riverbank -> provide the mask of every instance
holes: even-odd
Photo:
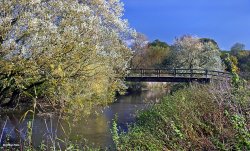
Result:
[[[249,150],[248,145],[250,137],[249,129],[250,125],[249,113],[245,110],[249,107],[250,93],[248,88],[244,89],[239,85],[240,89],[233,89],[229,83],[219,83],[215,85],[178,84],[171,88],[172,95],[169,95],[168,91],[164,91],[156,89],[129,94],[123,96],[119,96],[115,102],[108,107],[102,110],[101,114],[92,116],[88,119],[83,119],[72,125],[68,125],[72,121],[61,121],[58,125],[58,118],[52,118],[46,119],[36,116],[32,121],[33,116],[28,116],[22,124],[18,123],[18,115],[13,114],[6,126],[2,131],[5,137],[10,132],[16,132],[13,134],[9,134],[11,140],[15,140],[15,136],[23,136],[24,140],[28,140],[28,126],[31,121],[34,123],[31,140],[32,145],[26,144],[29,147],[40,147],[44,140],[48,140],[51,144],[42,144],[46,147],[50,145],[58,147],[58,142],[63,143],[58,138],[66,142],[60,147],[72,147],[71,149],[95,150],[92,148],[97,148],[96,150],[108,149],[121,150],[238,150]],[[0,118],[0,128],[3,128],[5,120]],[[116,121],[112,122],[116,115],[118,117]],[[52,142],[49,137],[53,137]],[[21,135],[18,133],[22,130]],[[110,133],[111,128],[113,133]]]
[[[19,144],[20,140],[19,135],[23,137],[21,140],[28,140],[28,123],[32,121],[34,124],[32,130],[32,145],[35,149],[40,150],[39,146],[40,146],[42,142],[45,142],[44,146],[47,146],[47,141],[58,147],[57,143],[62,144],[61,147],[70,145],[75,147],[71,149],[79,147],[81,151],[84,147],[89,147],[88,151],[89,150],[95,148],[100,148],[104,149],[109,147],[113,148],[112,134],[109,132],[112,127],[112,120],[117,115],[119,118],[117,122],[122,131],[128,131],[128,125],[134,123],[136,117],[136,113],[142,110],[146,110],[159,101],[168,92],[158,89],[143,91],[139,93],[130,93],[125,95],[121,95],[117,96],[116,101],[107,107],[101,109],[103,110],[94,110],[92,115],[88,117],[83,117],[77,121],[73,121],[73,119],[63,119],[59,120],[57,115],[49,116],[41,116],[36,114],[33,121],[33,114],[31,113],[27,115],[23,122],[19,121],[24,113],[15,112],[11,113],[5,115],[0,117],[0,135],[3,131],[3,138],[5,141],[8,135],[12,143]],[[58,140],[54,140],[51,143],[50,136],[54,139],[57,138],[66,142],[64,143]],[[8,119],[7,122],[6,127],[3,129],[6,119]],[[37,109],[35,113],[39,113]],[[100,112],[96,115],[95,112]],[[1,151],[1,144],[0,149]],[[3,146],[3,140],[2,143]]]
[[[132,95],[137,93],[139,94],[146,91],[155,91],[153,90],[160,91],[164,91],[164,93],[170,93],[171,88],[175,85],[174,84],[170,84],[165,82],[161,83],[153,82],[143,82],[145,83],[137,82],[126,82],[127,88],[124,94],[120,94],[117,92],[115,96],[118,97],[125,95]],[[33,107],[34,103],[31,99],[25,98],[21,99],[20,99],[18,103],[14,106],[0,106],[0,114],[5,114],[18,113],[25,112],[29,110],[33,110]],[[49,100],[51,99],[47,99],[43,97],[40,98],[36,100],[36,113],[38,113],[42,115],[49,114],[58,114],[60,110],[60,105],[54,103]]]
[[[230,84],[222,83],[221,84],[205,86],[195,85],[179,90],[171,96],[165,96],[161,103],[156,105],[149,110],[145,111],[139,113],[136,123],[130,126],[128,133],[122,133],[119,135],[114,136],[116,144],[118,150],[250,150],[250,120],[249,113],[247,109],[249,107],[250,95],[249,89],[237,88],[237,89],[230,87]],[[115,127],[112,131],[116,131],[119,129]]]

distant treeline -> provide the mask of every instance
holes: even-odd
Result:
[[[232,69],[238,72],[242,76],[246,79],[250,80],[250,51],[245,50],[245,44],[237,43],[232,46],[230,50],[221,50],[215,40],[207,38],[201,38],[188,35],[185,35],[179,38],[176,38],[173,44],[171,45],[157,39],[152,42],[148,42],[147,38],[143,34],[138,34],[137,38],[134,42],[132,46],[134,53],[133,57],[131,61],[131,68],[201,68],[217,70],[225,70],[231,72],[230,70]]]

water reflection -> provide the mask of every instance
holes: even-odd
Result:
[[[47,137],[58,137],[63,139],[66,138],[73,141],[84,142],[84,139],[87,139],[89,144],[94,144],[94,146],[99,146],[104,147],[113,146],[113,143],[110,131],[112,122],[116,114],[118,115],[118,125],[122,130],[127,131],[127,125],[135,121],[135,115],[137,111],[147,108],[151,104],[156,102],[160,100],[165,93],[163,90],[155,90],[153,91],[144,91],[140,93],[136,93],[118,97],[116,102],[112,104],[104,109],[102,114],[97,115],[93,115],[87,118],[83,119],[79,121],[73,125],[65,121],[61,121],[57,118],[49,118],[45,119],[40,117],[35,116],[32,132],[32,142],[34,146],[39,146],[41,141]],[[2,133],[2,138],[1,144],[4,144],[3,140],[9,137],[10,142],[17,143],[26,139],[27,133],[27,123],[32,120],[32,116],[29,114],[23,122],[19,123],[19,120],[22,114],[14,114],[8,115],[9,120],[8,118],[5,128],[3,129],[7,116],[7,115],[0,117],[0,137]]]

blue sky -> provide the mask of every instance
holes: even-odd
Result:
[[[187,34],[195,35],[201,37],[212,38],[218,43],[221,49],[229,49],[234,43],[239,42],[246,45],[246,49],[250,49],[250,0],[121,0],[125,6],[125,11],[124,18],[128,19],[131,27],[144,34],[151,40],[159,39],[168,43],[168,44],[172,44],[175,37],[178,37]]]

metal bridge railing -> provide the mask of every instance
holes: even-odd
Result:
[[[187,78],[185,77],[194,78],[231,78],[231,73],[227,72],[210,70],[204,69],[181,69],[176,68],[172,69],[128,69],[128,73],[127,77],[180,77]]]

